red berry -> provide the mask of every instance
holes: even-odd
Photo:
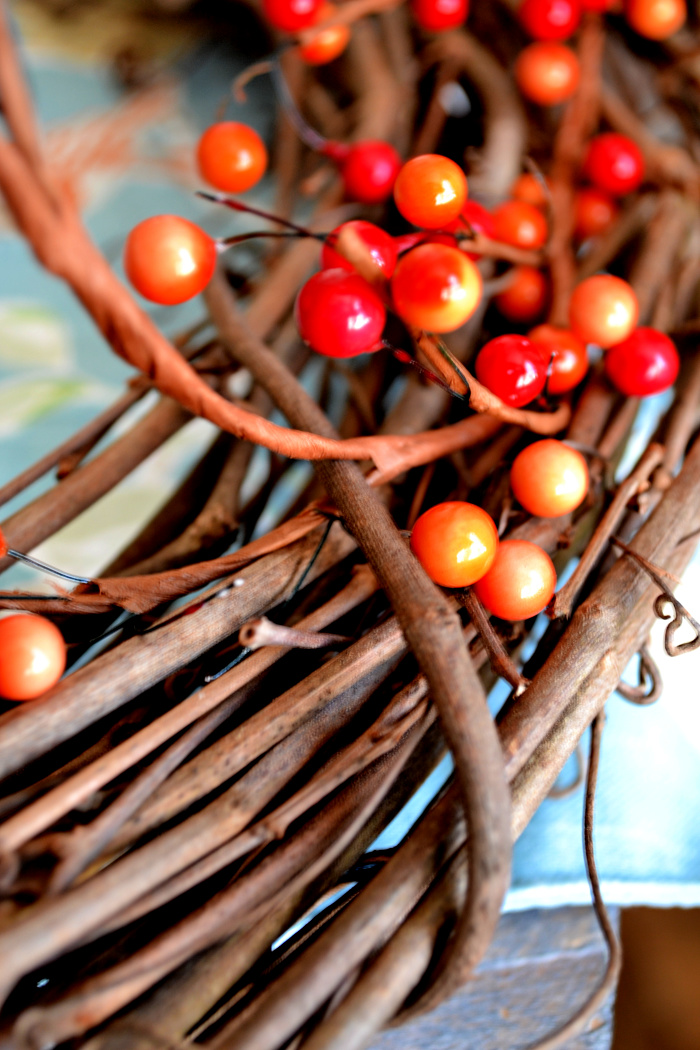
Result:
[[[10,615],[0,621],[0,696],[12,701],[22,701],[35,699],[50,689],[60,679],[66,665],[66,646],[60,631],[53,623],[43,617],[31,614]]]
[[[215,242],[197,226],[185,219],[174,215],[161,215],[146,219],[133,228],[127,238],[124,256],[124,266],[127,277],[137,291],[147,299],[165,305],[179,304],[195,296],[205,288],[214,273],[217,254]]]
[[[351,37],[351,31],[348,25],[338,24],[321,29],[307,43],[300,46],[299,51],[300,56],[308,65],[321,65],[329,63],[343,53]],[[332,3],[324,3],[315,22],[328,19],[337,12],[337,8]]]
[[[329,235],[322,249],[321,264],[323,269],[340,268],[355,273],[352,263],[333,248],[342,232],[347,229],[352,229],[366,246],[370,254],[385,277],[390,278],[394,271],[399,250],[395,239],[379,227],[365,220],[352,220],[338,226]]]
[[[494,522],[487,513],[478,506],[466,502],[450,501],[432,507],[417,519],[411,537],[411,549],[431,579],[442,586],[455,588],[469,586],[486,573],[493,563],[499,544],[498,534]]]
[[[546,242],[548,235],[548,226],[545,216],[537,207],[519,200],[511,200],[503,203],[494,210],[493,215],[496,234],[496,239],[504,243],[524,248],[535,249],[542,247]]]
[[[549,373],[546,387],[549,393],[556,395],[572,390],[579,384],[588,371],[589,363],[585,344],[571,331],[548,324],[542,324],[530,331],[526,337],[542,350]]]
[[[402,164],[399,154],[390,144],[380,140],[365,140],[348,147],[332,144],[325,152],[339,164],[347,197],[360,203],[371,204],[383,203],[390,195]]]
[[[324,0],[263,0],[263,12],[267,20],[274,28],[286,32],[293,33],[311,26],[316,22]]]
[[[467,198],[467,180],[461,168],[449,158],[435,154],[424,154],[406,162],[399,173],[394,186],[394,197],[398,209],[405,218],[414,225],[430,229],[438,229],[446,226],[459,216]]]
[[[493,301],[501,314],[509,320],[517,322],[528,323],[534,321],[543,312],[548,296],[548,281],[542,272],[532,267],[519,265],[511,268],[512,280],[506,289],[495,296]]]
[[[513,407],[522,407],[541,394],[545,387],[547,367],[542,351],[527,338],[517,335],[504,335],[491,340],[482,347],[476,359],[476,376],[481,383],[505,403]]]
[[[469,0],[412,0],[412,11],[416,22],[421,29],[430,32],[437,32],[455,28],[464,24],[468,15],[469,7]]]
[[[665,40],[680,29],[686,21],[687,13],[685,0],[625,0],[624,11],[628,24],[639,34],[652,40]]]
[[[619,0],[580,0],[580,5],[583,12],[585,10],[603,13],[613,9],[618,4]]]
[[[571,36],[577,28],[580,18],[580,5],[579,0],[523,0],[518,9],[518,17],[525,30],[536,40],[564,40]]]
[[[609,349],[604,360],[606,373],[613,384],[626,396],[647,396],[657,394],[665,390],[676,381],[680,365],[679,356],[673,342],[665,334],[650,327],[639,327],[628,338]]]
[[[432,332],[448,332],[459,328],[473,314],[481,299],[482,283],[480,274],[470,259],[458,249],[443,244],[427,243],[418,246],[399,259],[391,283],[391,293],[396,312],[409,325]]]
[[[597,187],[615,196],[622,196],[634,191],[641,185],[644,175],[644,158],[639,148],[632,139],[614,132],[606,132],[595,137],[590,141],[583,168],[584,174]]]
[[[582,241],[595,236],[603,232],[613,224],[619,213],[619,209],[613,198],[605,191],[592,187],[586,187],[577,191],[575,199],[575,217],[574,234],[577,239]]]
[[[266,172],[268,158],[266,147],[257,132],[246,124],[235,122],[221,122],[209,127],[200,138],[197,150],[197,159],[200,172],[205,180],[217,189],[231,193],[242,193],[254,186]]]
[[[520,452],[514,461],[510,476],[511,488],[516,498],[527,511],[538,517],[559,517],[576,509],[585,499],[589,485],[589,476],[587,464],[581,453],[561,442],[553,439],[545,439],[533,443]]]
[[[384,305],[370,284],[359,275],[342,269],[326,269],[312,276],[301,289],[296,300],[295,313],[298,330],[302,338],[317,352],[333,358],[347,358],[378,349],[386,318]]]
[[[524,173],[517,177],[511,188],[510,193],[513,199],[525,202],[543,210],[547,209],[549,202],[548,195],[543,185],[541,180],[530,173]]]
[[[515,67],[516,81],[524,97],[541,106],[550,106],[565,102],[575,91],[579,82],[580,72],[578,59],[571,49],[556,41],[537,41],[525,48],[518,57]]]
[[[529,618],[541,612],[551,600],[556,586],[556,573],[550,557],[538,546],[526,540],[504,540],[500,544],[491,569],[475,584],[474,591],[487,610],[501,619],[515,621]]]
[[[612,275],[602,274],[585,279],[575,288],[570,301],[569,318],[571,329],[586,343],[594,343],[605,349],[627,338],[636,326],[639,311],[635,293],[628,283]]]

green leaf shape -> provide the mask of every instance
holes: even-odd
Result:
[[[72,403],[88,403],[105,404],[111,394],[108,388],[94,381],[78,376],[71,377],[10,380],[0,383],[0,437],[15,433],[25,427],[34,423],[55,411]]]
[[[0,367],[24,370],[39,369],[65,373],[74,366],[74,355],[68,329],[60,315],[38,302],[7,302],[0,302]]]

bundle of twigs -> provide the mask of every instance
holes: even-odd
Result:
[[[700,506],[700,442],[692,443],[700,408],[700,361],[695,344],[698,271],[697,58],[679,56],[652,101],[656,127],[667,106],[685,106],[689,119],[678,143],[662,145],[630,103],[641,65],[591,14],[579,34],[582,86],[555,126],[524,112],[505,69],[518,29],[493,33],[493,5],[478,5],[473,29],[415,42],[402,7],[349,3],[352,18],[383,7],[376,17],[355,22],[342,88],[353,95],[351,129],[331,90],[284,56],[287,80],[334,134],[391,139],[405,155],[437,148],[446,120],[438,96],[445,82],[461,78],[481,101],[483,137],[469,191],[489,202],[504,198],[529,149],[550,154],[552,239],[537,263],[550,267],[554,318],[561,317],[576,278],[613,264],[637,289],[643,320],[681,335],[685,361],[674,401],[636,467],[618,484],[612,477],[640,405],[615,393],[595,370],[573,402],[543,412],[508,409],[464,372],[450,384],[471,394],[470,414],[461,420],[447,391],[411,373],[389,412],[381,408],[398,366],[379,354],[358,371],[340,370],[348,403],[338,431],[296,378],[306,359],[290,315],[298,285],[314,264],[318,247],[311,238],[265,257],[243,314],[222,272],[205,294],[210,316],[173,346],[158,331],[110,271],[45,165],[26,87],[4,13],[0,25],[0,92],[7,133],[0,137],[0,187],[18,226],[44,265],[67,281],[114,349],[143,373],[111,408],[0,491],[3,504],[57,468],[57,484],[1,524],[9,546],[27,552],[91,506],[197,413],[216,422],[223,433],[164,509],[97,579],[51,598],[2,593],[0,607],[29,609],[56,618],[80,667],[40,700],[10,709],[0,718],[1,1046],[47,1048],[71,1039],[95,1048],[204,1045],[245,1049],[360,1047],[382,1027],[430,1008],[468,979],[491,939],[508,882],[511,842],[521,833],[637,651],[647,679],[655,676],[643,646],[654,619],[673,607],[666,648],[688,614],[672,595],[672,582],[693,554]],[[468,494],[490,511],[505,535],[533,539],[558,560],[582,559],[555,602],[552,622],[525,668],[517,660],[528,623],[506,632],[467,594],[462,606],[430,582],[408,549],[404,533],[428,500]],[[587,137],[601,116],[637,140],[647,156],[651,183],[580,261],[571,243],[573,178]],[[568,518],[533,519],[509,506],[506,461],[528,430],[561,434],[586,452],[595,484],[585,506]],[[367,849],[434,767],[447,747],[455,760],[453,782],[390,856]],[[315,478],[282,523],[265,536],[248,539],[290,456],[315,460]],[[299,188],[303,152],[283,122],[279,132],[279,211],[286,214]],[[245,506],[238,497],[256,442],[273,449],[267,481]],[[149,389],[161,392],[156,407],[90,459],[90,451]],[[608,926],[611,966],[595,996],[547,1046],[582,1028],[613,981],[619,958]],[[454,357],[467,363],[483,339],[484,309],[449,341]],[[341,198],[336,178],[323,171],[315,221],[320,229]],[[513,697],[494,724],[485,695],[497,675],[513,684]],[[600,909],[591,850],[592,803],[600,723],[596,723],[586,813],[588,860]],[[227,379],[242,368],[254,379],[245,403],[228,395]],[[490,259],[509,254],[483,243],[488,296],[500,286]],[[277,939],[314,905],[314,917],[277,948]],[[640,702],[650,698],[647,680],[626,694]],[[282,411],[289,429],[268,422],[273,406]]]

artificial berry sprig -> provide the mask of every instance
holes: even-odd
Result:
[[[364,140],[349,144],[329,140],[309,125],[300,112],[292,96],[276,56],[259,66],[260,71],[269,72],[279,101],[292,125],[301,139],[309,148],[332,161],[339,169],[348,197],[361,203],[370,204],[384,203],[390,195],[401,166],[399,154],[391,144],[380,140]],[[242,93],[243,78],[239,77],[233,87],[238,98],[245,97]]]

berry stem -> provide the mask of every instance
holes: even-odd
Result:
[[[88,584],[93,581],[89,578],[82,577],[64,571],[47,564],[31,556],[22,553],[8,547],[4,552],[4,556],[11,557],[27,565],[65,580],[81,584]]]
[[[238,201],[223,194],[214,194],[204,191],[196,191],[196,196],[211,202],[221,204],[235,211],[252,215],[278,224],[286,227],[293,231],[298,236],[318,239],[324,242],[327,234],[315,233],[289,220],[279,217],[274,214]],[[221,243],[229,243],[229,239],[227,239]],[[258,234],[246,235],[249,236],[257,236]]]

